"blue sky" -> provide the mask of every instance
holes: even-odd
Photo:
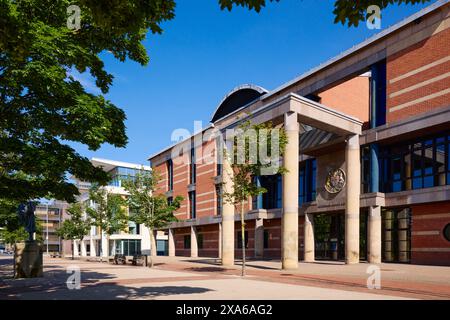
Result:
[[[203,126],[207,126],[213,112],[224,95],[236,86],[245,83],[253,83],[271,90],[299,75],[419,10],[427,5],[395,5],[382,11],[381,30],[369,30],[363,22],[356,29],[333,23],[333,0],[282,0],[277,3],[269,3],[259,14],[240,8],[221,11],[217,1],[205,0],[184,1],[178,0],[175,19],[163,24],[164,31],[162,35],[149,34],[145,43],[151,62],[145,67],[131,61],[119,62],[107,53],[103,55],[107,71],[115,75],[115,81],[106,97],[127,113],[126,125],[129,142],[126,148],[116,148],[106,145],[94,152],[79,144],[71,144],[81,154],[90,158],[97,157],[146,164],[149,155],[171,144],[171,134],[174,129],[185,128],[192,132],[195,119],[203,122]],[[91,79],[83,74],[77,76],[89,91],[99,93]]]

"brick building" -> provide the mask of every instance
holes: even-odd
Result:
[[[450,265],[450,25],[448,1],[439,1],[310,71],[270,91],[254,85],[242,85],[226,95],[213,114],[210,126],[183,141],[150,156],[151,166],[163,176],[157,189],[169,199],[181,194],[185,199],[176,215],[179,220],[164,230],[168,236],[168,255],[219,257],[224,265],[231,265],[240,255],[240,222],[237,208],[223,201],[221,188],[229,188],[231,176],[227,160],[217,161],[217,140],[211,132],[223,134],[246,118],[257,124],[269,121],[286,129],[289,141],[283,161],[289,172],[284,175],[261,176],[256,178],[269,192],[246,202],[246,253],[253,258],[281,258],[283,269],[296,268],[298,260],[311,261],[322,259],[357,263],[362,260],[373,263],[386,262]],[[342,185],[336,185],[333,177],[341,179]]]

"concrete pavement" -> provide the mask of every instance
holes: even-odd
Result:
[[[279,262],[267,261],[248,261],[247,277],[243,278],[239,276],[239,266],[223,268],[213,259],[170,257],[156,257],[154,268],[125,265],[118,265],[78,260],[44,258],[44,278],[14,280],[10,278],[12,273],[10,257],[0,257],[0,299],[171,299],[196,300],[215,299],[219,300],[236,299],[274,300],[281,299],[410,299],[418,298],[429,299],[450,299],[450,281],[447,267],[432,267],[388,265],[381,265],[382,275],[382,290],[368,290],[366,284],[367,275],[365,271],[368,265],[310,264],[301,263],[298,270],[287,273],[279,269]],[[67,269],[75,266],[81,269],[81,289],[69,290],[65,281],[74,273],[67,273]]]

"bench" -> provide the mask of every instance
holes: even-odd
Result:
[[[129,263],[130,261],[132,265],[138,265],[142,266],[146,265],[146,256],[144,255],[134,255],[133,258],[129,259]]]
[[[115,264],[126,264],[126,259],[125,255],[121,254],[115,254],[113,259],[112,259]]]

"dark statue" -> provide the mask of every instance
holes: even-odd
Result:
[[[18,210],[18,215],[20,223],[24,226],[29,235],[28,241],[33,241],[33,235],[36,231],[35,217],[34,213],[36,208],[36,204],[31,201],[28,201],[30,202],[20,204]]]

